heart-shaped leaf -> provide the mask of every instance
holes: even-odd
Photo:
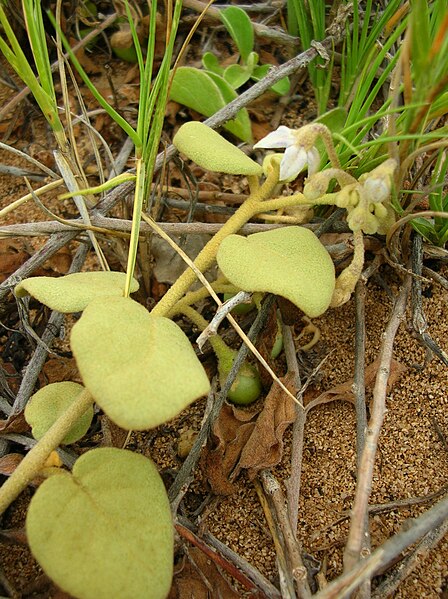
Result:
[[[35,393],[28,402],[25,409],[25,418],[27,422],[32,428],[32,433],[35,439],[40,439],[54,423],[69,407],[84,390],[83,386],[73,382],[66,381],[47,385]],[[86,410],[84,414],[73,426],[62,442],[62,444],[71,444],[82,438],[86,433],[92,421],[94,413],[93,406]]]
[[[258,175],[262,174],[262,167],[246,155],[238,148],[225,139],[218,133],[203,123],[196,121],[192,121],[182,125],[174,137],[173,142],[177,149],[199,165],[211,171],[235,174]]]
[[[64,313],[70,313],[82,311],[94,298],[102,296],[122,296],[124,291],[126,274],[119,272],[86,272],[84,273],[75,273],[60,277],[32,277],[24,280],[15,287],[15,294],[19,297],[31,295],[52,309]],[[138,282],[133,279],[131,285],[131,294],[139,289]]]
[[[129,298],[110,297],[96,299],[89,304],[78,322],[74,325],[71,336],[71,345],[84,384],[99,405],[116,424],[128,430],[142,430],[155,427],[173,418],[196,399],[208,392],[210,385],[204,369],[195,354],[186,336],[178,326],[167,318],[151,316],[145,308]]]
[[[154,464],[142,455],[114,448],[100,448],[87,452],[76,461],[72,474],[62,471],[46,480],[38,489],[29,506],[26,523],[27,538],[32,552],[44,570],[63,590],[79,599],[165,599],[171,586],[173,554],[173,531],[170,508],[163,483]]]
[[[285,227],[244,237],[236,235],[231,235],[224,239],[218,251],[217,257],[218,265],[227,279],[234,285],[243,290],[253,292],[258,291],[274,293],[288,299],[310,317],[318,317],[329,307],[335,284],[335,270],[330,256],[317,237],[309,230],[302,227]]]

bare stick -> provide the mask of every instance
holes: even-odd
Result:
[[[204,414],[201,429],[193,444],[192,448],[178,472],[169,490],[168,495],[174,514],[177,510],[177,507],[182,497],[187,491],[192,479],[192,475],[200,456],[201,451],[207,440],[210,430],[211,422],[209,417],[215,396],[216,390],[216,377],[212,382],[211,388],[207,398],[207,403]]]
[[[268,493],[265,493],[264,488],[258,479],[254,479],[254,485],[261,505],[274,543],[277,561],[277,566],[280,582],[281,595],[283,599],[295,599],[296,596],[294,588],[294,583],[285,554],[284,539],[283,539],[275,510],[271,509]]]
[[[303,452],[304,429],[306,418],[306,414],[302,406],[295,403],[295,410],[296,417],[293,427],[291,459],[291,473],[289,478],[285,481],[285,485],[287,492],[287,498],[288,512],[290,524],[295,536],[297,529],[299,503],[301,479]],[[294,373],[295,377],[295,386],[299,393],[300,402],[303,404],[300,373],[297,359],[296,350],[290,326],[283,325],[282,329],[284,346],[288,370]]]
[[[353,390],[355,401],[357,436],[357,459],[358,471],[357,478],[360,479],[360,473],[361,457],[365,444],[365,434],[367,427],[367,421],[365,393],[365,285],[361,278],[355,288],[355,334],[354,379]],[[370,545],[369,522],[368,513],[366,512],[363,525],[362,545],[360,555],[365,556],[370,554],[371,545]],[[370,597],[370,581],[365,581],[360,589],[358,593],[358,599]]]
[[[307,570],[302,560],[301,553],[301,547],[297,541],[295,532],[291,527],[287,511],[284,495],[278,482],[271,472],[267,470],[260,471],[260,477],[265,492],[272,503],[278,524],[283,538],[286,551],[286,558],[288,563],[288,567],[294,579],[299,599],[307,599],[311,597],[311,593],[308,582],[307,575]]]
[[[256,22],[252,22],[255,34],[259,37],[267,38],[291,47],[296,47],[300,45],[300,40],[281,31]],[[183,3],[184,7],[192,9],[202,14],[206,6],[206,2],[202,2],[201,0],[184,0]],[[216,20],[220,21],[220,15],[221,9],[217,7],[211,6],[207,10],[206,15]]]
[[[387,384],[390,372],[390,366],[392,358],[394,339],[401,321],[404,317],[411,278],[407,277],[402,287],[383,337],[383,341],[380,353],[380,364],[376,378],[373,394],[372,409],[372,414],[366,434],[365,444],[363,450],[358,471],[359,475],[357,484],[349,534],[344,554],[344,563],[346,571],[353,569],[359,560],[364,541],[364,524],[367,516],[369,499],[372,485],[373,470],[378,441],[385,412],[385,402],[387,391]]]
[[[325,588],[314,596],[313,599],[337,599],[357,589],[364,580],[368,580],[390,563],[403,551],[430,531],[442,525],[448,517],[448,496],[418,518],[407,520],[399,533],[390,538],[376,550],[366,560],[358,561],[350,572],[344,574],[333,581]]]
[[[42,336],[42,343],[38,344],[31,359],[28,364],[12,408],[12,415],[20,413],[25,407],[34,389],[35,384],[42,368],[48,355],[47,349],[52,343],[54,339],[59,332],[65,317],[61,312],[52,311],[46,327]],[[88,251],[88,246],[83,245],[78,250],[74,257],[68,273],[79,272],[86,258]]]
[[[423,244],[421,235],[415,234],[412,241],[412,270],[415,275],[412,279],[412,290],[411,294],[412,300],[412,323],[416,338],[425,346],[427,354],[433,353],[446,365],[448,365],[448,355],[439,346],[426,331],[427,327],[427,323],[422,304],[422,283],[421,279],[423,268]]]
[[[280,593],[276,587],[268,580],[253,566],[237,553],[235,552],[207,531],[203,535],[204,539],[212,546],[228,559],[230,560],[250,578],[257,586],[261,590],[262,590],[269,599],[280,599]]]
[[[417,546],[391,573],[375,590],[372,596],[375,599],[385,599],[393,594],[404,580],[410,575],[417,565],[423,561],[427,556],[431,549],[435,547],[443,538],[448,531],[448,518],[438,527],[427,533]]]
[[[32,256],[0,285],[0,302],[5,297],[12,288],[38,268],[48,259],[52,257],[56,252],[76,237],[79,233],[79,229],[62,233],[52,236],[43,247]],[[133,187],[133,183],[125,183],[125,184],[111,191],[103,201],[99,202],[96,208],[100,214],[105,214],[117,203],[123,198],[123,195],[131,191]]]
[[[210,547],[204,541],[188,528],[179,522],[175,523],[175,527],[180,536],[198,548],[214,562],[217,566],[221,568],[246,588],[250,591],[259,593],[255,596],[261,599],[266,598],[266,595],[260,591],[250,579],[242,572],[236,568],[233,564]]]

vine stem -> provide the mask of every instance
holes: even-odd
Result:
[[[269,198],[278,182],[278,167],[272,169],[263,185],[249,197],[229,219],[207,244],[195,259],[194,264],[199,271],[204,272],[210,268],[214,262],[220,245],[225,238],[229,235],[235,233],[257,213],[264,210],[262,207],[265,199]],[[188,267],[153,309],[151,314],[158,316],[166,316],[183,296],[196,279],[196,275],[192,269]]]
[[[73,403],[58,419],[32,449],[28,453],[23,459],[10,477],[6,481],[0,489],[0,514],[2,514],[7,508],[27,486],[39,472],[44,465],[51,452],[57,448],[74,424],[86,411],[90,407],[94,400],[90,393],[85,389]]]

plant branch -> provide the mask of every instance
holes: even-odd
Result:
[[[207,244],[198,255],[194,261],[195,267],[202,273],[209,269],[214,262],[220,245],[224,238],[231,234],[235,233],[255,215],[259,210],[260,205],[265,198],[269,197],[278,181],[278,169],[272,169],[272,171],[258,191],[250,196],[227,221],[215,235]],[[165,316],[183,296],[196,279],[196,274],[191,268],[187,268],[153,309],[151,314],[159,316]]]
[[[364,540],[365,523],[368,511],[368,505],[372,484],[373,471],[379,436],[385,413],[385,402],[393,350],[394,339],[405,312],[410,283],[409,277],[407,277],[398,296],[385,332],[380,353],[380,362],[373,392],[372,409],[372,415],[366,433],[365,443],[359,464],[357,485],[352,513],[351,524],[347,542],[344,553],[344,563],[346,572],[354,568],[360,558]]]
[[[306,414],[302,406],[296,403],[294,407],[295,409],[295,420],[293,426],[291,457],[291,473],[289,477],[285,482],[287,494],[288,513],[291,527],[295,536],[297,529],[298,515],[302,468],[303,452],[304,430],[306,418]],[[303,403],[301,386],[301,380],[296,351],[292,333],[291,327],[283,324],[282,326],[283,342],[288,370],[294,374],[295,378],[295,386],[299,393],[301,403]]]
[[[344,574],[333,581],[325,588],[314,596],[314,599],[337,599],[356,590],[363,581],[371,578],[399,555],[403,551],[430,531],[443,524],[448,517],[448,497],[446,497],[418,518],[405,521],[406,526],[402,527],[400,532],[389,539],[373,552],[371,556],[365,560],[357,562],[351,571]]]

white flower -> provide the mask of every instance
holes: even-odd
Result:
[[[283,158],[280,164],[280,181],[291,181],[295,179],[305,166],[308,166],[308,172],[310,176],[318,170],[320,163],[320,156],[318,150],[314,146],[315,136],[310,136],[312,139],[307,140],[308,135],[303,134],[304,128],[301,130],[294,130],[284,126],[280,126],[277,130],[269,134],[253,146],[256,148],[286,148]]]
[[[363,186],[365,192],[369,201],[373,203],[381,203],[387,200],[390,196],[391,191],[390,188],[390,182],[383,178],[377,177],[369,177],[364,181]]]

